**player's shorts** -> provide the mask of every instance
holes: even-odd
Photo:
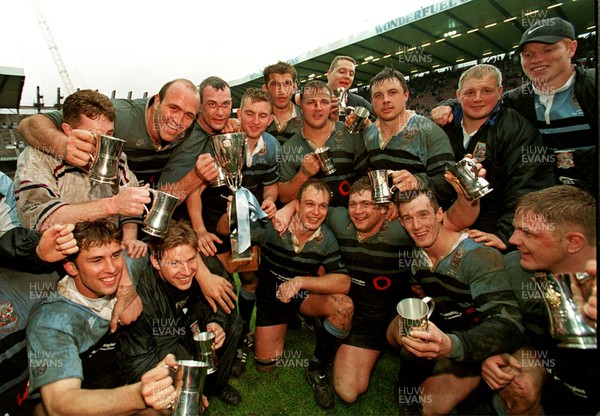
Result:
[[[256,291],[256,303],[257,307],[256,322],[256,326],[268,326],[292,323],[301,306],[302,302],[309,296],[309,292],[305,290],[301,290],[291,299],[289,303],[283,303],[276,298],[276,293],[277,289],[282,282],[271,275],[265,276],[259,275],[259,282]]]
[[[396,314],[395,309],[384,310],[366,307],[355,304],[351,330],[349,336],[344,340],[344,344],[362,348],[381,351],[385,349],[387,344],[386,337],[387,328]]]

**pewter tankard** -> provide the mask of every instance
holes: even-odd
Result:
[[[217,370],[218,360],[215,349],[214,350],[215,332],[198,332],[200,333],[194,334],[193,338],[196,343],[198,356],[198,360],[203,362],[207,364],[207,369],[206,374],[212,374]]]
[[[89,154],[91,162],[89,169],[91,180],[102,183],[114,184],[116,179],[118,178],[118,172],[119,160],[126,141],[107,135],[100,135],[99,137],[98,150],[96,155]]]
[[[484,196],[493,190],[490,186],[489,182],[483,178],[477,176],[478,170],[476,164],[472,159],[466,157],[455,164],[450,166],[448,169],[458,180],[461,187],[469,199],[475,200]]]
[[[175,196],[162,191],[158,191],[150,188],[148,189],[154,196],[151,208],[148,210],[145,205],[144,208],[147,214],[143,221],[143,231],[153,236],[160,237],[164,237],[168,231],[169,223],[172,217],[173,213],[179,202],[179,198]]]
[[[172,415],[177,416],[196,416],[203,413],[202,397],[207,371],[207,364],[201,361],[189,360],[180,360],[177,365],[174,385],[176,389],[180,394],[173,410]]]
[[[325,175],[330,175],[336,172],[336,168],[331,157],[330,152],[330,147],[321,147],[314,150],[314,154],[318,160],[322,170]]]
[[[396,309],[401,318],[403,335],[408,337],[412,329],[421,330],[427,330],[428,326],[428,321],[435,308],[435,302],[433,298],[429,297],[423,298],[406,298],[399,302]]]
[[[368,175],[371,182],[372,194],[372,198],[375,203],[380,204],[388,203],[392,201],[392,193],[396,185],[389,187],[388,177],[389,171],[386,169],[380,169],[378,170],[369,171]]]

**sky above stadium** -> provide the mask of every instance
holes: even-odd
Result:
[[[198,84],[207,76],[216,75],[230,82],[260,71],[266,66],[280,60],[288,60],[412,12],[440,0],[399,1],[377,0],[362,2],[305,0],[292,2],[235,0],[225,1],[174,0],[164,2],[133,0],[105,0],[98,2],[67,0],[37,0],[68,73],[75,88],[92,88],[108,95],[115,89],[119,98],[125,98],[130,90],[134,97],[141,97],[144,92],[156,93],[166,81],[180,77],[187,78]],[[54,105],[56,98],[56,87],[63,85],[60,76],[39,25],[31,0],[7,0],[1,2],[3,18],[0,33],[3,45],[0,57],[0,66],[22,68],[26,77],[21,105],[30,106],[35,100],[36,86],[40,86],[46,105]]]

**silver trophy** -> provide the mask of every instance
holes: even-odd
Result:
[[[215,160],[215,164],[217,168],[217,176],[209,184],[213,187],[219,187],[227,185],[226,178],[225,174],[223,170],[218,164]]]
[[[118,169],[120,157],[126,141],[107,135],[99,135],[97,155],[89,154],[90,160],[89,172],[92,180],[98,182],[103,183],[114,184],[116,179],[118,178]]]
[[[597,344],[595,324],[591,320],[586,323],[586,318],[580,313],[573,299],[571,288],[571,279],[577,279],[573,283],[580,286],[585,299],[587,299],[586,292],[590,294],[594,279],[588,273],[559,274],[536,273],[532,279],[541,293],[549,316],[550,334],[559,341],[558,346],[562,348],[589,349],[597,349]]]
[[[211,136],[212,144],[215,158],[225,175],[225,179],[228,187],[234,193],[229,216],[230,232],[230,238],[232,249],[232,261],[247,261],[252,259],[252,252],[250,248],[249,221],[249,202],[247,198],[247,194],[241,191],[247,191],[242,188],[242,171],[246,158],[246,133],[230,133]]]
[[[466,157],[461,160],[447,169],[457,178],[467,198],[474,200],[482,197],[493,190],[490,186],[489,182],[483,178],[477,176],[478,170],[476,164],[472,159]]]
[[[343,116],[347,115],[346,114],[346,102],[347,92],[345,88],[343,87],[338,87],[340,88],[336,89],[334,93],[338,100],[338,115]]]
[[[242,179],[242,169],[244,165],[246,155],[245,151],[246,147],[246,133],[230,133],[211,136],[214,155],[218,165],[223,171],[227,185],[234,193],[241,187]]]

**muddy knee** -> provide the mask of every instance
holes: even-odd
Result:
[[[331,295],[331,300],[333,304],[333,308],[332,315],[328,317],[332,324],[340,328],[349,328],[352,320],[354,310],[354,306],[351,299],[348,296],[340,294]]]

